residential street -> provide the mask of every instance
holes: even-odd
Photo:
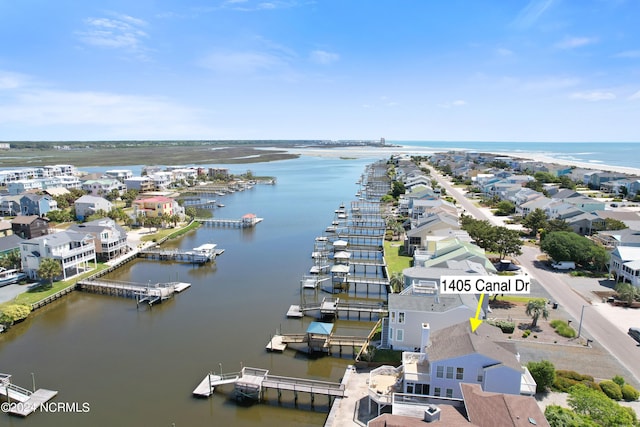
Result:
[[[523,246],[523,254],[516,258],[527,273],[544,287],[553,300],[559,304],[573,319],[573,326],[578,330],[582,314],[582,320],[581,336],[587,338],[595,340],[605,348],[630,372],[634,375],[636,381],[640,383],[640,347],[620,328],[612,323],[618,320],[606,317],[595,307],[602,302],[590,301],[582,294],[570,286],[568,273],[555,272],[536,260],[540,254],[538,247]],[[454,187],[434,169],[430,168],[432,176],[441,186],[445,188],[448,194],[454,197],[467,213],[478,219],[486,219],[497,225],[504,225],[500,218],[494,216],[486,209],[479,208],[464,196],[462,191]],[[640,310],[626,315],[637,319],[637,323],[640,327]],[[576,371],[581,371],[581,366],[576,366]],[[598,279],[589,279],[596,283]]]

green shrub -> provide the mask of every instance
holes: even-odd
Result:
[[[556,377],[553,383],[552,388],[557,391],[562,392],[568,392],[571,387],[579,383],[579,382],[569,378],[558,376],[556,371]]]
[[[522,335],[522,338],[527,338],[531,333],[531,331],[527,329],[527,331],[526,329]]]
[[[536,391],[539,392],[543,392],[554,384],[555,374],[555,367],[549,360],[543,360],[539,362],[529,362],[527,365],[529,372],[536,382],[537,386]]]
[[[626,401],[637,401],[640,396],[640,392],[637,390],[632,386],[628,384],[625,384],[621,386],[622,398]]]
[[[515,327],[515,323],[503,320],[492,320],[494,321],[489,321],[488,323],[501,329],[502,332],[505,333],[509,334],[514,332]]]
[[[599,383],[601,390],[610,398],[617,401],[622,400],[622,392],[620,386],[614,382],[610,380],[606,380]]]
[[[31,306],[24,304],[12,304],[5,306],[0,314],[0,322],[9,325],[18,322],[27,318],[31,311]]]
[[[553,327],[556,333],[564,337],[568,338],[572,338],[577,335],[576,331],[569,325],[564,321],[557,319],[550,322],[551,327]]]
[[[594,377],[589,375],[583,374],[581,374],[577,372],[569,370],[557,370],[555,375],[562,377],[571,379],[580,382],[585,381],[589,381],[593,382],[594,381]]]
[[[625,383],[625,381],[623,377],[619,375],[617,375],[612,378],[612,381],[619,385],[621,388]]]

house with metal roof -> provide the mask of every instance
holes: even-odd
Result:
[[[623,282],[628,282],[636,286],[640,287],[640,247],[636,246],[617,246],[611,253],[609,268],[610,273],[614,274],[618,281]]]

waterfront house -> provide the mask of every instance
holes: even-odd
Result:
[[[147,217],[161,217],[164,215],[170,216],[176,214],[180,215],[184,214],[184,210],[174,199],[162,196],[153,196],[155,197],[139,198],[134,200],[132,204],[134,210],[133,214],[135,219],[138,215],[143,215]]]
[[[11,220],[13,234],[17,235],[24,239],[31,239],[49,234],[49,226],[48,219],[46,218],[35,215],[20,215]]]
[[[438,288],[439,283],[434,280],[415,280],[400,293],[393,293],[388,295],[389,317],[383,318],[382,333],[382,347],[397,350],[407,350],[414,351],[420,348],[422,336],[421,324],[430,323],[432,330],[439,330],[464,321],[474,317],[478,302],[475,296],[470,294],[441,294]],[[450,271],[449,275],[459,275],[460,271]]]
[[[20,248],[20,243],[25,240],[16,235],[8,235],[10,236],[0,237],[0,256],[5,256],[12,252],[19,252]]]
[[[38,271],[41,261],[46,258],[57,260],[62,265],[62,275],[58,279],[65,280],[69,277],[96,268],[96,254],[93,235],[86,233],[67,230],[60,232],[30,239],[21,243],[20,248],[23,270],[31,279],[38,279]]]
[[[640,287],[640,247],[636,246],[617,246],[611,253],[609,268],[609,272],[613,274],[618,282],[628,282],[635,286]]]
[[[70,195],[71,193],[67,188],[63,187],[49,187],[51,188],[44,189],[43,192],[44,193],[52,197],[52,198]]]
[[[103,218],[81,224],[74,224],[68,229],[81,233],[88,233],[93,236],[95,245],[96,257],[98,261],[108,261],[128,252],[130,248],[127,242],[127,234],[125,230],[113,220],[109,218]]]
[[[160,191],[166,190],[170,186],[173,181],[173,175],[171,172],[167,172],[159,171],[161,172],[156,172],[152,174],[148,175],[154,183],[155,190]]]
[[[113,204],[102,197],[98,197],[90,195],[83,195],[74,202],[75,211],[77,220],[81,221],[99,211],[103,211],[106,213],[110,212],[113,208]]]
[[[87,180],[82,183],[82,189],[88,193],[89,195],[101,197],[106,196],[115,191],[120,195],[126,191],[126,185],[118,180],[116,179],[100,179],[96,180]]]
[[[43,216],[50,211],[58,209],[57,203],[51,196],[26,193],[20,199],[21,215],[32,215]]]
[[[602,185],[607,182],[624,179],[627,178],[627,175],[621,173],[611,172],[595,172],[589,176],[589,180],[588,184],[591,189],[601,190],[605,190]]]
[[[459,222],[457,216],[445,213],[439,213],[420,219],[420,225],[419,225],[406,232],[404,246],[408,254],[412,255],[416,249],[424,249],[429,236],[433,235],[437,230],[459,230],[460,228]]]
[[[527,369],[521,365],[514,343],[505,343],[500,336],[500,341],[494,341],[491,337],[500,332],[497,328],[484,322],[472,333],[468,318],[463,322],[432,332],[429,324],[421,324],[422,338],[418,352],[403,352],[402,360],[404,393],[417,394],[459,399],[463,397],[460,384],[464,383],[479,384],[484,391],[518,395],[535,395],[536,383]]]

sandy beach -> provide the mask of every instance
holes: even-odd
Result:
[[[287,151],[294,154],[309,156],[339,158],[387,158],[393,155],[427,155],[446,150],[435,150],[431,148],[424,148],[412,146],[388,146],[384,147],[370,146],[356,146],[352,147],[318,148],[288,148]],[[586,169],[606,171],[622,173],[636,176],[640,176],[640,168],[625,167],[574,161],[561,159],[557,159],[532,152],[528,153],[527,152],[507,153],[503,151],[485,151],[493,154],[502,155],[542,162],[562,165],[573,166]],[[452,142],[452,147],[456,144]]]

